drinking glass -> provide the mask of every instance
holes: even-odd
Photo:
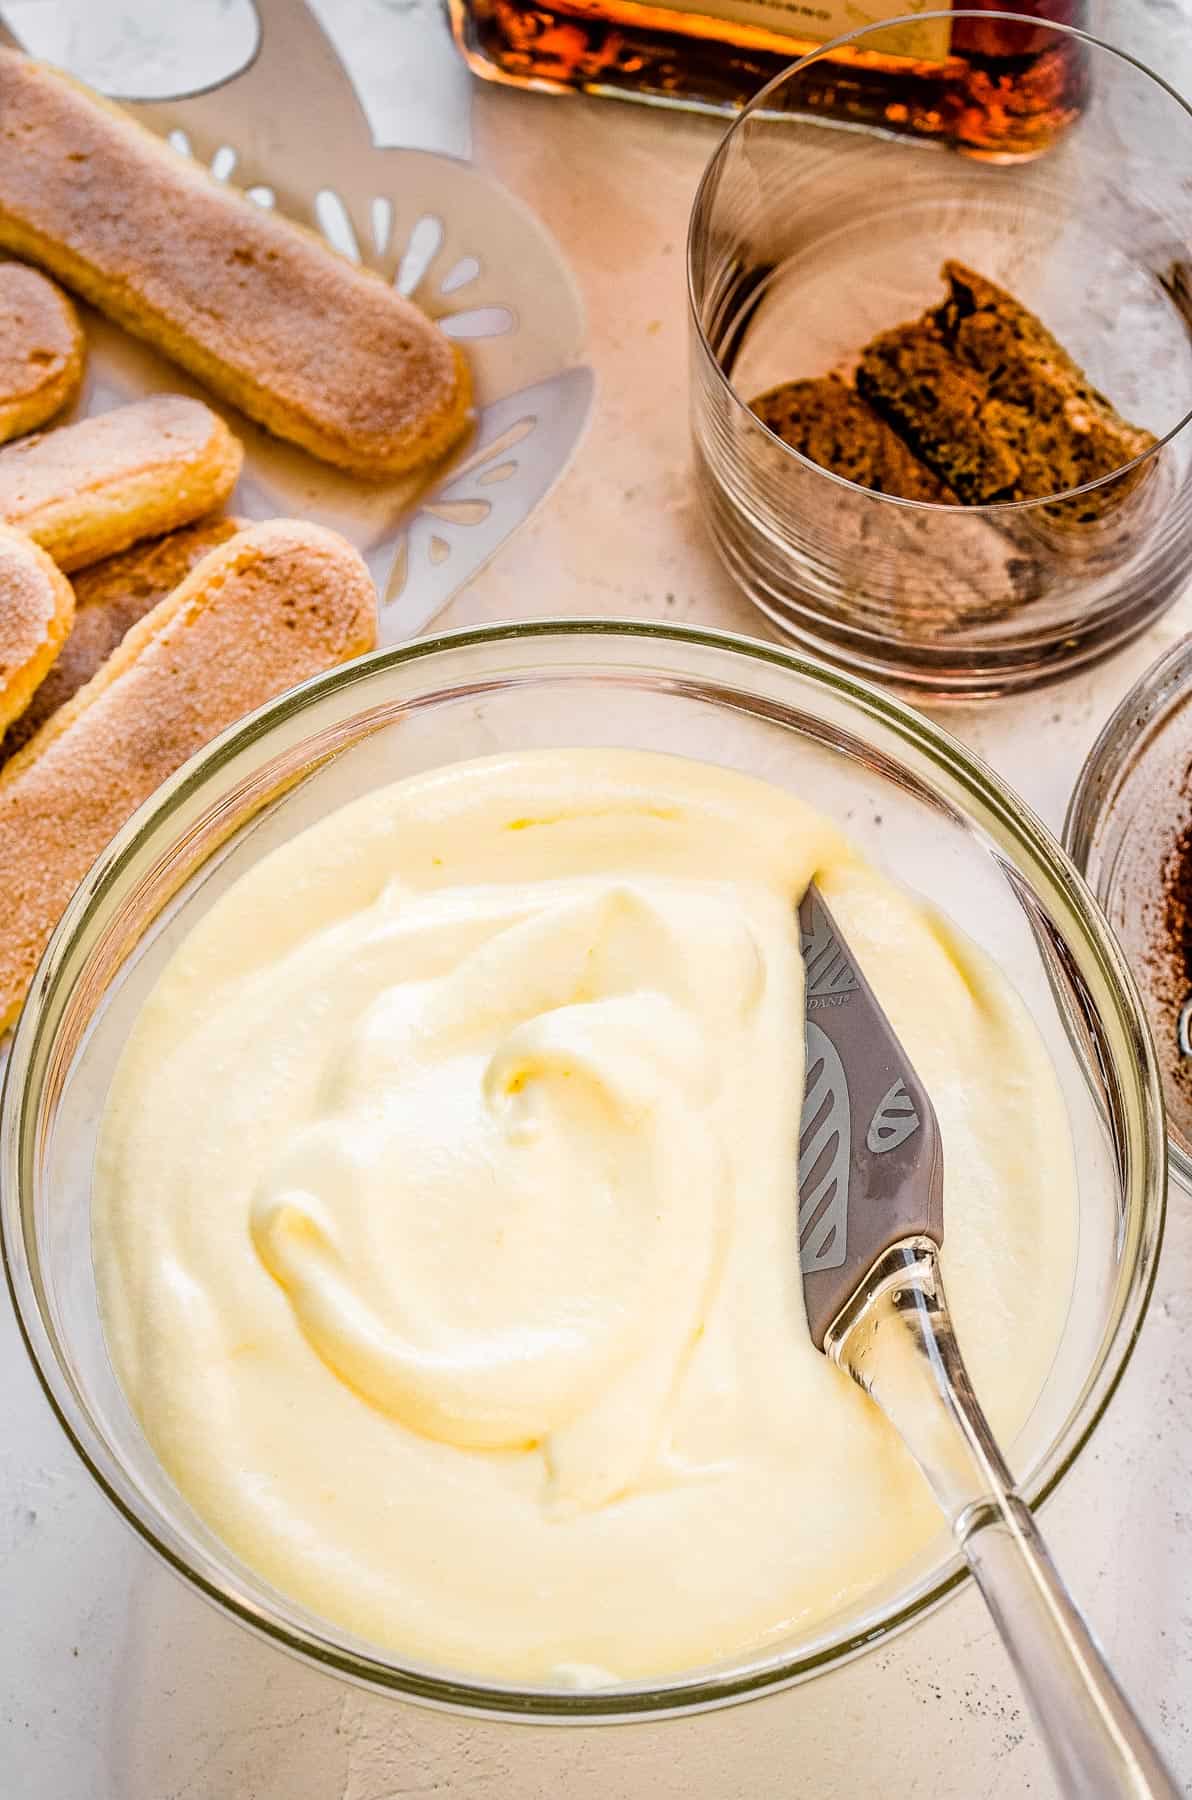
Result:
[[[927,700],[978,699],[1045,682],[1108,655],[1145,628],[1177,598],[1192,572],[1192,182],[1192,114],[1176,92],[1134,60],[1081,32],[1050,25],[1075,83],[1065,127],[1036,159],[1003,163],[956,153],[940,140],[813,127],[801,115],[832,70],[823,51],[796,64],[766,87],[726,133],[701,181],[690,225],[691,407],[696,479],[716,550],[740,585],[781,634],[839,664]],[[957,259],[1006,288],[1041,319],[1124,417],[1154,434],[1155,445],[1123,468],[1077,490],[1079,508],[1065,494],[976,506],[907,500],[855,485],[787,445],[749,409],[757,395],[790,379],[848,372],[866,342],[942,298],[944,260]],[[856,32],[847,41],[861,60],[895,41],[908,58],[938,52],[938,13]],[[960,13],[1009,32],[1045,29],[1020,14]],[[941,135],[947,122],[948,84],[942,67],[937,95]]]

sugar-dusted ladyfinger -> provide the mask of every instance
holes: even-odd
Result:
[[[65,292],[39,272],[15,261],[0,263],[0,443],[41,427],[75,397],[84,368],[84,338],[75,308]]]
[[[39,263],[130,331],[152,343],[272,431],[330,462],[371,477],[405,470],[443,453],[465,429],[470,401],[468,366],[457,349],[420,310],[380,277],[359,267],[277,213],[263,210],[177,152],[120,110],[68,78],[13,51],[0,49],[0,244]]]
[[[198,400],[163,393],[0,448],[0,520],[18,526],[40,544],[64,570],[74,570],[112,555],[143,539],[191,522],[223,504],[235,486],[242,460],[242,447],[219,416]]]
[[[20,531],[0,525],[0,740],[9,725],[23,713],[38,686],[49,672],[71,627],[76,604],[70,583],[44,551]]]

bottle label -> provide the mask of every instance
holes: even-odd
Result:
[[[661,0],[668,10],[698,13],[808,41],[825,42],[837,36],[910,13],[935,11],[945,6],[948,0]],[[883,32],[871,47],[886,54],[911,56],[920,61],[942,61],[948,58],[952,25],[947,15]]]

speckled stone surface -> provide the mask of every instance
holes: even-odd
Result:
[[[4,1300],[0,1322],[0,1785],[3,1800],[410,1800],[435,1794],[486,1800],[728,1800],[1014,1800],[1055,1791],[992,1628],[970,1591],[886,1649],[790,1695],[695,1722],[611,1732],[550,1732],[464,1723],[382,1701],[304,1668],[226,1622],[156,1564],[104,1504],[66,1447],[33,1382]],[[591,356],[600,381],[596,416],[574,466],[544,508],[449,610],[444,625],[560,611],[677,618],[759,632],[759,620],[722,575],[701,527],[689,486],[682,247],[689,201],[718,129],[712,122],[581,100],[558,101],[468,85],[442,32],[436,0],[317,0],[369,108],[378,139],[476,155],[543,216],[569,256],[589,304]],[[1175,1192],[1154,1304],[1139,1348],[1104,1424],[1044,1516],[1055,1554],[1184,1783],[1192,1787],[1192,1200]],[[217,76],[252,51],[249,1],[10,0],[4,14],[38,51],[119,93],[159,94]],[[1078,765],[1118,697],[1162,648],[1192,625],[1188,602],[1107,668],[1054,691],[979,713],[951,712],[946,719],[1058,827]],[[1103,0],[1093,22],[1108,37],[1192,90],[1192,0]]]

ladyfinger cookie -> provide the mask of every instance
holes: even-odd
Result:
[[[14,1021],[42,952],[73,891],[97,856],[141,803],[194,753],[240,717],[314,674],[366,652],[375,642],[375,589],[359,553],[336,534],[314,525],[282,520],[249,527],[203,558],[175,591],[135,625],[93,679],[48,721],[0,773],[0,1034]]]
[[[20,531],[0,525],[0,739],[10,724],[23,713],[37,687],[47,675],[71,627],[76,602],[70,584],[48,555]]]
[[[15,262],[0,263],[0,442],[37,429],[75,398],[84,367],[84,340],[75,307],[59,287],[37,271]]]
[[[126,115],[73,81],[12,51],[0,49],[0,243],[38,262],[129,330],[152,343],[273,432],[344,468],[373,477],[399,472],[440,455],[462,434],[471,400],[465,359],[428,318],[385,281],[345,259],[314,236],[217,181]]]
[[[9,445],[0,451],[0,519],[19,527],[45,548],[62,569],[73,570],[111,556],[140,540],[191,522],[223,504],[235,486],[242,460],[242,447],[220,417],[198,400],[167,394],[152,397]]]
[[[94,676],[134,624],[171,593],[205,554],[243,529],[242,522],[227,518],[205,520],[138,545],[79,572],[73,579],[75,608],[74,621],[55,661],[20,715],[0,737],[0,765],[24,745],[46,721]]]

